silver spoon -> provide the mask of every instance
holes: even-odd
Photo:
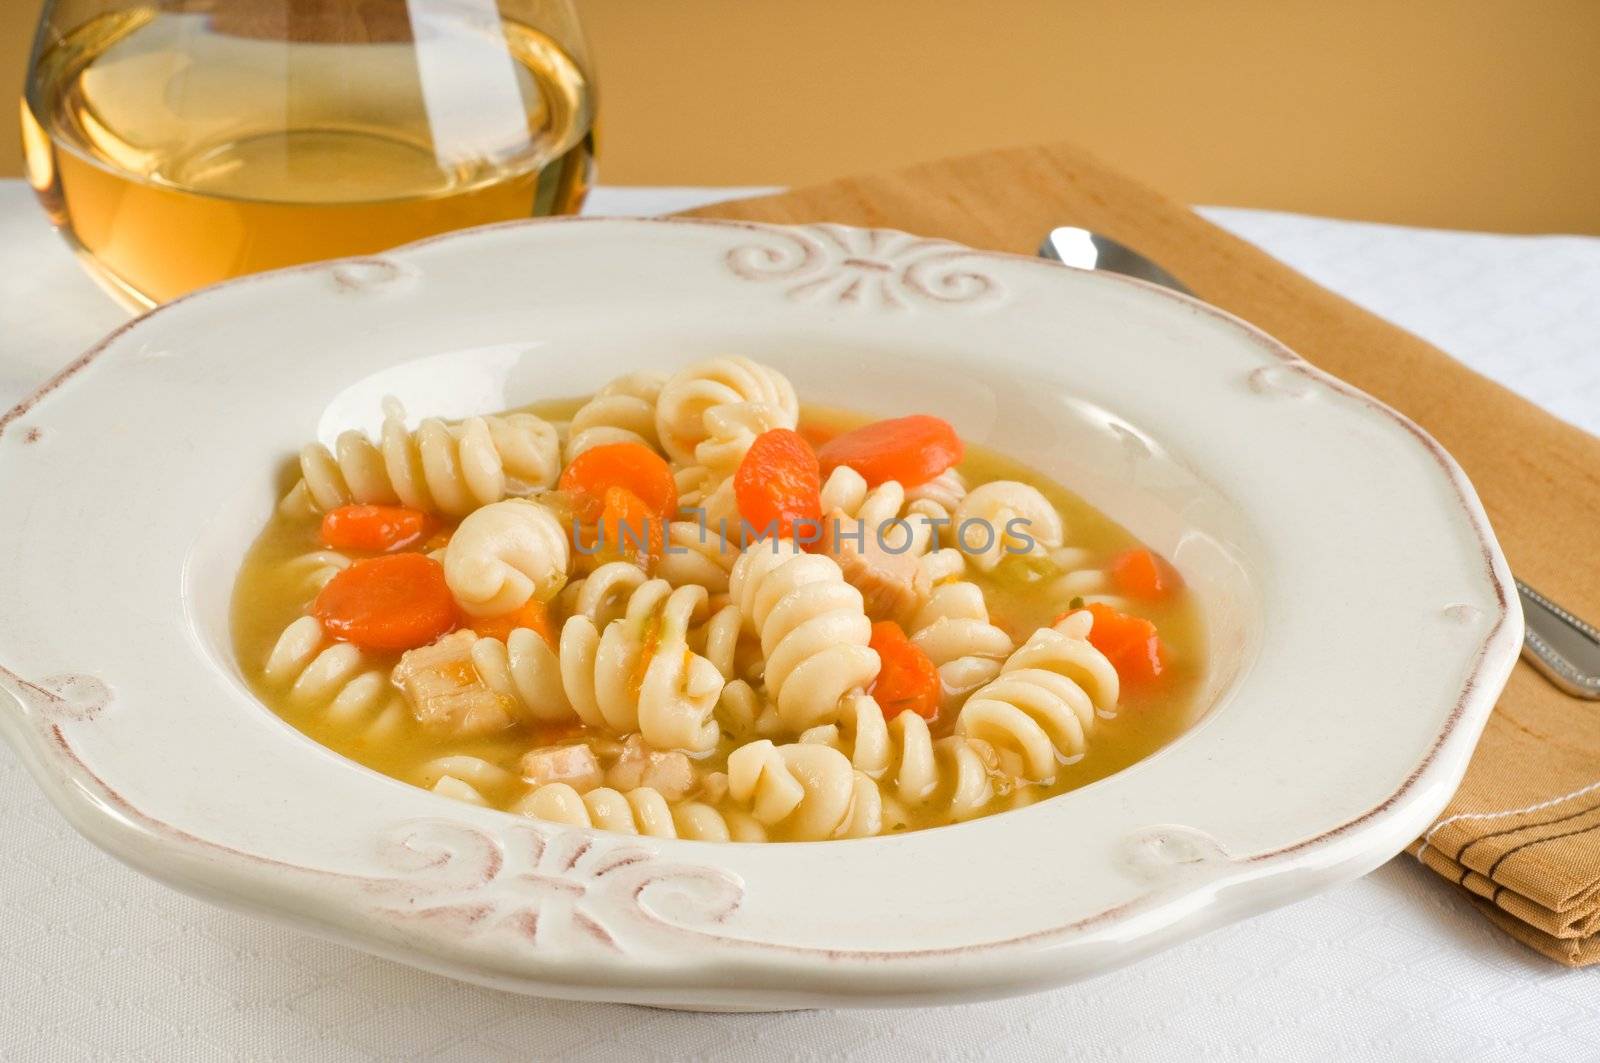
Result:
[[[1520,580],[1515,581],[1525,616],[1524,656],[1560,689],[1579,698],[1600,699],[1600,631],[1556,604]],[[1038,251],[1039,256],[1081,268],[1103,270],[1141,279],[1193,297],[1193,292],[1152,260],[1105,236],[1078,227],[1062,227],[1051,230]]]

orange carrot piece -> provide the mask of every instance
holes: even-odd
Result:
[[[547,606],[541,602],[531,599],[519,609],[509,613],[493,617],[470,618],[469,627],[481,637],[488,637],[505,641],[515,629],[526,628],[535,631],[553,650],[557,646]]]
[[[1165,669],[1165,653],[1155,625],[1147,619],[1122,613],[1104,603],[1091,603],[1086,607],[1095,619],[1088,639],[1114,666],[1123,682],[1135,685],[1151,681],[1159,677]]]
[[[433,532],[436,523],[428,513],[406,507],[364,504],[353,504],[335,508],[324,515],[320,529],[321,540],[330,548],[378,552],[386,552],[409,546]]]
[[[588,571],[607,561],[624,560],[636,564],[649,573],[664,552],[665,534],[665,519],[657,510],[625,487],[613,486],[605,490],[600,516],[592,530],[586,528],[579,530],[585,541],[585,549],[580,555],[580,564]]]
[[[932,719],[938,711],[941,683],[937,668],[921,648],[910,642],[902,628],[894,621],[881,621],[873,624],[869,646],[878,653],[881,665],[879,673],[870,691],[881,708],[886,719],[892,719],[904,711],[910,711],[926,719]]]
[[[585,523],[594,523],[603,511],[608,489],[621,486],[638,498],[658,517],[669,520],[676,512],[678,503],[676,482],[669,464],[651,448],[639,443],[617,443],[597,446],[584,451],[569,464],[560,477],[559,488],[571,496],[578,517]]]
[[[1110,564],[1110,572],[1116,586],[1124,593],[1134,597],[1150,600],[1162,598],[1178,586],[1178,576],[1165,561],[1147,549],[1135,548],[1117,555]]]
[[[734,493],[740,516],[750,527],[753,535],[765,537],[774,530],[779,538],[795,537],[797,522],[810,526],[798,530],[800,537],[821,540],[820,470],[815,452],[799,433],[786,429],[774,429],[760,435],[754,440],[734,475]]]
[[[819,448],[817,454],[825,476],[841,465],[855,469],[872,487],[893,479],[905,487],[916,486],[934,478],[961,461],[965,447],[949,422],[930,415],[919,414],[871,423],[837,436]]]
[[[312,610],[329,636],[372,651],[405,651],[428,644],[457,626],[457,611],[440,563],[420,553],[397,553],[359,561],[335,575],[317,596]]]

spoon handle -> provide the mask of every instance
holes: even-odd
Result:
[[[1516,583],[1525,616],[1524,656],[1559,688],[1574,696],[1590,699],[1600,699],[1600,632],[1518,579]]]
[[[1600,700],[1600,631],[1548,599],[1518,579],[1516,583],[1525,618],[1524,656],[1560,689],[1574,696]],[[1102,270],[1141,279],[1190,296],[1194,293],[1154,261],[1108,237],[1081,228],[1063,227],[1051,230],[1039,250],[1039,256],[1090,270]]]

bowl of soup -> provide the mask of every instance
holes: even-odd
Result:
[[[1521,641],[1507,570],[1472,489],[1448,455],[1414,425],[1218,310],[1132,281],[889,231],[698,222],[557,220],[493,228],[220,285],[124,327],[0,422],[0,462],[12,501],[0,529],[20,559],[0,577],[0,725],[52,799],[82,832],[118,857],[173,886],[433,971],[525,993],[696,1008],[871,1006],[985,999],[1082,978],[1371,869],[1425,828],[1454,788]]]

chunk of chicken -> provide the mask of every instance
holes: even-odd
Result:
[[[605,775],[608,786],[624,792],[643,786],[657,790],[669,801],[681,800],[694,790],[696,782],[693,766],[685,754],[676,751],[664,752],[653,749],[645,743],[640,735],[635,734],[628,737],[624,743],[621,754]]]
[[[560,782],[571,786],[581,794],[600,786],[603,780],[602,768],[591,747],[585,744],[574,744],[533,749],[524,755],[520,763],[520,771],[525,780],[534,786]]]
[[[916,552],[908,549],[896,554],[889,547],[898,547],[904,542],[904,528],[886,524],[881,535],[861,521],[834,509],[824,520],[823,547],[839,565],[846,581],[861,591],[867,615],[874,620],[904,621],[926,601],[930,591],[929,580],[922,570]]]
[[[727,797],[728,787],[728,778],[726,772],[713,772],[706,775],[701,783],[697,800],[713,806],[720,804]]]
[[[406,651],[394,669],[393,678],[409,702],[414,717],[424,726],[463,737],[487,734],[502,730],[513,722],[514,705],[509,698],[494,691],[485,683],[471,660],[471,650],[478,637],[471,630],[460,630],[428,646]]]

